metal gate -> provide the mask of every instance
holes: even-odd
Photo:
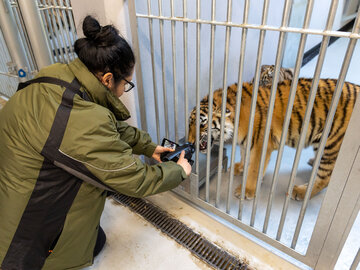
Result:
[[[1,28],[0,33],[0,94],[8,98],[15,93],[18,82],[22,80],[27,80],[37,73],[40,68],[56,62],[67,63],[75,58],[73,47],[76,37],[76,33],[70,0],[36,0],[32,1],[24,0],[3,0],[0,5],[0,24]]]
[[[255,84],[253,94],[248,138],[252,137],[252,128],[259,82],[260,68],[264,59],[275,65],[263,145],[258,180],[260,184],[264,171],[265,155],[273,112],[279,71],[288,50],[295,50],[296,57],[293,61],[294,75],[280,146],[276,156],[268,191],[265,195],[258,183],[254,201],[244,201],[244,184],[240,200],[232,197],[234,183],[247,180],[234,175],[234,164],[239,155],[236,135],[228,147],[223,141],[224,131],[225,106],[223,102],[220,144],[215,152],[208,151],[206,156],[199,153],[199,138],[196,139],[196,159],[190,179],[176,189],[176,193],[195,204],[243,230],[310,267],[318,269],[332,269],[335,265],[360,208],[359,181],[355,181],[355,175],[359,172],[360,166],[357,153],[360,145],[357,139],[360,130],[359,121],[360,105],[357,101],[328,189],[317,199],[309,200],[311,192],[345,79],[359,35],[360,26],[359,11],[351,30],[347,32],[334,30],[340,28],[337,19],[346,1],[333,0],[326,8],[313,1],[231,1],[210,1],[192,0],[174,1],[138,0],[129,2],[129,9],[133,42],[138,61],[136,68],[139,104],[147,104],[140,107],[141,125],[160,143],[163,136],[178,142],[187,141],[190,108],[196,105],[196,127],[198,135],[200,128],[200,100],[209,93],[209,104],[212,104],[212,93],[217,88],[224,88],[222,100],[226,100],[226,91],[230,78],[241,86],[243,82],[250,80],[249,74],[253,74]],[[314,160],[313,169],[307,173],[308,187],[304,201],[294,201],[290,199],[297,176],[303,150],[306,132],[301,132],[299,144],[293,156],[286,184],[287,188],[280,194],[277,190],[282,165],[290,162],[284,162],[285,144],[295,92],[301,70],[305,50],[314,45],[314,41],[321,41],[313,76],[313,82],[302,129],[307,130],[318,84],[330,39],[335,37],[348,40],[335,90],[322,137]],[[298,2],[305,2],[302,24],[298,26],[288,25]],[[236,102],[235,135],[238,128],[241,94],[237,94]],[[311,19],[315,17],[324,17],[325,28],[312,27]],[[244,175],[247,175],[250,147],[249,142],[244,150],[245,157]],[[359,253],[354,255],[353,269],[355,269],[360,257]],[[297,35],[298,41],[294,42],[290,35]],[[228,162],[226,153],[231,153]],[[360,245],[358,240],[355,245],[358,249]],[[352,230],[359,230],[356,224]],[[229,163],[229,172],[224,171],[227,167]],[[322,16],[327,11],[327,17]]]

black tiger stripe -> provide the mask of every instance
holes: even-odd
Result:
[[[324,152],[323,157],[324,158],[330,158],[334,156],[337,156],[339,151],[340,150],[335,150],[335,151],[330,153]]]
[[[326,180],[331,176],[332,172],[331,170],[331,172],[326,174],[327,175],[320,175],[318,171],[317,176],[318,177],[322,180]]]
[[[329,165],[331,165],[335,163],[336,161],[336,159],[323,159],[322,157],[320,164]]]
[[[346,95],[345,105],[343,107],[341,120],[340,120],[341,122],[339,126],[339,127],[343,127],[345,123],[346,117],[347,119],[348,106],[351,98],[351,94],[349,89],[349,85],[347,84],[345,84],[345,86],[348,92],[348,95]],[[341,94],[344,95],[344,93]]]
[[[343,136],[344,138],[345,133],[343,133],[337,138],[336,139],[336,140],[332,143],[331,144],[326,146],[325,149],[325,150],[329,150],[333,148],[339,143],[341,144],[342,142]]]
[[[248,96],[252,97],[252,94],[249,90],[246,84],[244,84],[243,87],[244,92],[247,94],[248,94]]]
[[[324,163],[320,163],[320,165],[318,168],[321,172],[322,171],[328,172],[333,170],[333,168],[325,168],[321,166],[322,165],[326,165]]]
[[[289,141],[292,137],[292,126],[293,126],[291,117],[289,122],[288,135],[288,139]]]
[[[245,135],[245,136],[241,142],[239,143],[242,145],[244,145],[245,141],[246,141],[247,135]]]
[[[316,125],[316,118],[314,110],[313,110],[311,114],[310,120],[311,130],[308,140],[308,142],[311,142],[313,137]]]
[[[298,133],[300,136],[301,132],[303,123],[303,118],[301,114],[300,115],[299,111],[297,111],[295,112],[299,123],[298,124]]]
[[[263,90],[262,92],[263,88],[262,90],[261,88],[261,92],[259,88],[258,94],[260,98],[263,103],[264,106],[265,104],[266,106],[267,102],[263,96],[264,92]]]
[[[295,147],[295,139],[293,137],[291,140],[291,146],[294,147]]]

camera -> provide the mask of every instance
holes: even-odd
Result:
[[[168,161],[172,161],[177,162],[179,158],[182,151],[185,151],[185,157],[192,166],[194,162],[192,159],[192,156],[195,150],[194,145],[190,143],[186,143],[182,145],[180,145],[165,138],[164,138],[161,145],[164,147],[170,148],[175,150],[172,152],[166,152],[161,154],[161,161],[165,162]]]

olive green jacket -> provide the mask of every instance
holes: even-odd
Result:
[[[70,64],[55,64],[41,70],[37,77],[47,76],[62,79],[81,89],[78,93],[57,85],[46,83],[34,83],[19,91],[12,97],[0,112],[0,263],[2,270],[13,269],[78,269],[91,265],[93,261],[93,253],[101,214],[103,210],[106,197],[106,190],[116,191],[133,197],[142,197],[172,189],[178,185],[186,176],[182,167],[172,161],[151,166],[144,163],[134,155],[143,154],[151,158],[156,146],[147,133],[130,126],[123,121],[130,117],[128,111],[121,101],[108,91],[85,66],[78,58]],[[53,247],[53,252],[48,251]]]

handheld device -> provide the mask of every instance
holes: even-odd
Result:
[[[182,151],[185,151],[185,157],[192,166],[194,162],[192,159],[192,156],[195,150],[194,145],[190,143],[186,143],[182,145],[180,145],[165,138],[164,138],[161,145],[164,147],[170,148],[175,150],[172,152],[166,152],[161,154],[161,161],[165,162],[168,161],[172,161],[177,162],[179,158]]]

